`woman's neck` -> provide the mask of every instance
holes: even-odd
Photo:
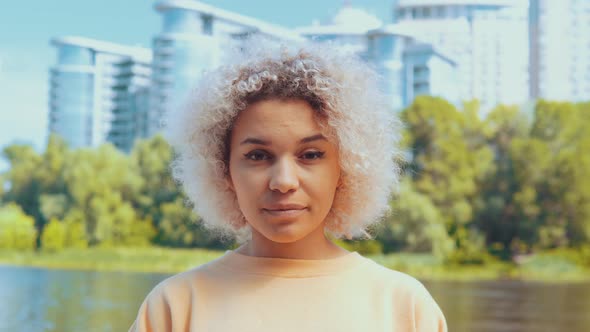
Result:
[[[286,258],[291,259],[305,259],[312,260],[336,258],[348,254],[349,252],[330,241],[324,234],[318,238],[308,237],[295,242],[287,243],[280,243],[271,241],[253,230],[252,239],[234,251],[248,256],[261,257]]]

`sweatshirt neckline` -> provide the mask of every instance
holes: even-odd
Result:
[[[245,255],[232,250],[227,250],[219,262],[223,265],[237,272],[263,275],[298,278],[313,277],[318,276],[336,274],[352,268],[359,265],[363,261],[363,257],[357,252],[352,252],[335,258],[323,259],[301,259],[258,257]]]

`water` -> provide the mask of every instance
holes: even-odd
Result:
[[[562,331],[575,332],[590,332],[590,283],[564,284],[558,284],[512,281],[493,281],[468,283],[435,282],[425,283],[428,288],[445,313],[449,327],[449,331],[456,332],[476,331],[481,332],[558,332]]]
[[[168,275],[156,274],[48,270],[42,269],[0,266],[0,332],[71,331],[126,331],[131,324],[143,299],[152,288]],[[426,286],[442,308],[449,325],[449,331],[458,332],[476,331],[537,332],[553,331],[590,332],[590,284],[553,284],[510,281],[459,283],[443,282],[426,282]]]
[[[16,332],[57,331],[61,332],[76,331],[127,331],[132,322],[143,299],[152,287],[167,276],[158,274],[49,270],[43,269],[0,266],[0,332]]]

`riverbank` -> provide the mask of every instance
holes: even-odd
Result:
[[[0,264],[48,268],[53,269],[111,271],[145,272],[154,273],[177,273],[208,262],[222,255],[224,251],[216,251],[201,249],[178,249],[154,247],[144,248],[105,248],[65,249],[56,253],[36,252],[28,252],[0,250]]]
[[[106,248],[68,249],[55,253],[9,251],[0,249],[0,264],[58,269],[141,272],[154,273],[177,273],[205,263],[222,255],[224,251],[216,251],[201,249],[178,249],[150,247],[148,248]],[[529,257],[519,265],[503,262],[494,262],[483,265],[466,266],[462,265],[454,266],[446,265],[434,256],[426,254],[418,254],[398,253],[385,255],[367,256],[383,266],[407,273],[422,280],[443,280],[466,281],[509,279],[520,279],[530,281],[555,282],[590,282],[590,267],[584,266],[571,259],[566,255],[549,252]]]

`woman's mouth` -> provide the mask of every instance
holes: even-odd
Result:
[[[284,217],[294,217],[298,216],[306,211],[308,209],[305,207],[294,207],[290,208],[275,208],[263,209],[264,212],[268,214],[273,216]]]

